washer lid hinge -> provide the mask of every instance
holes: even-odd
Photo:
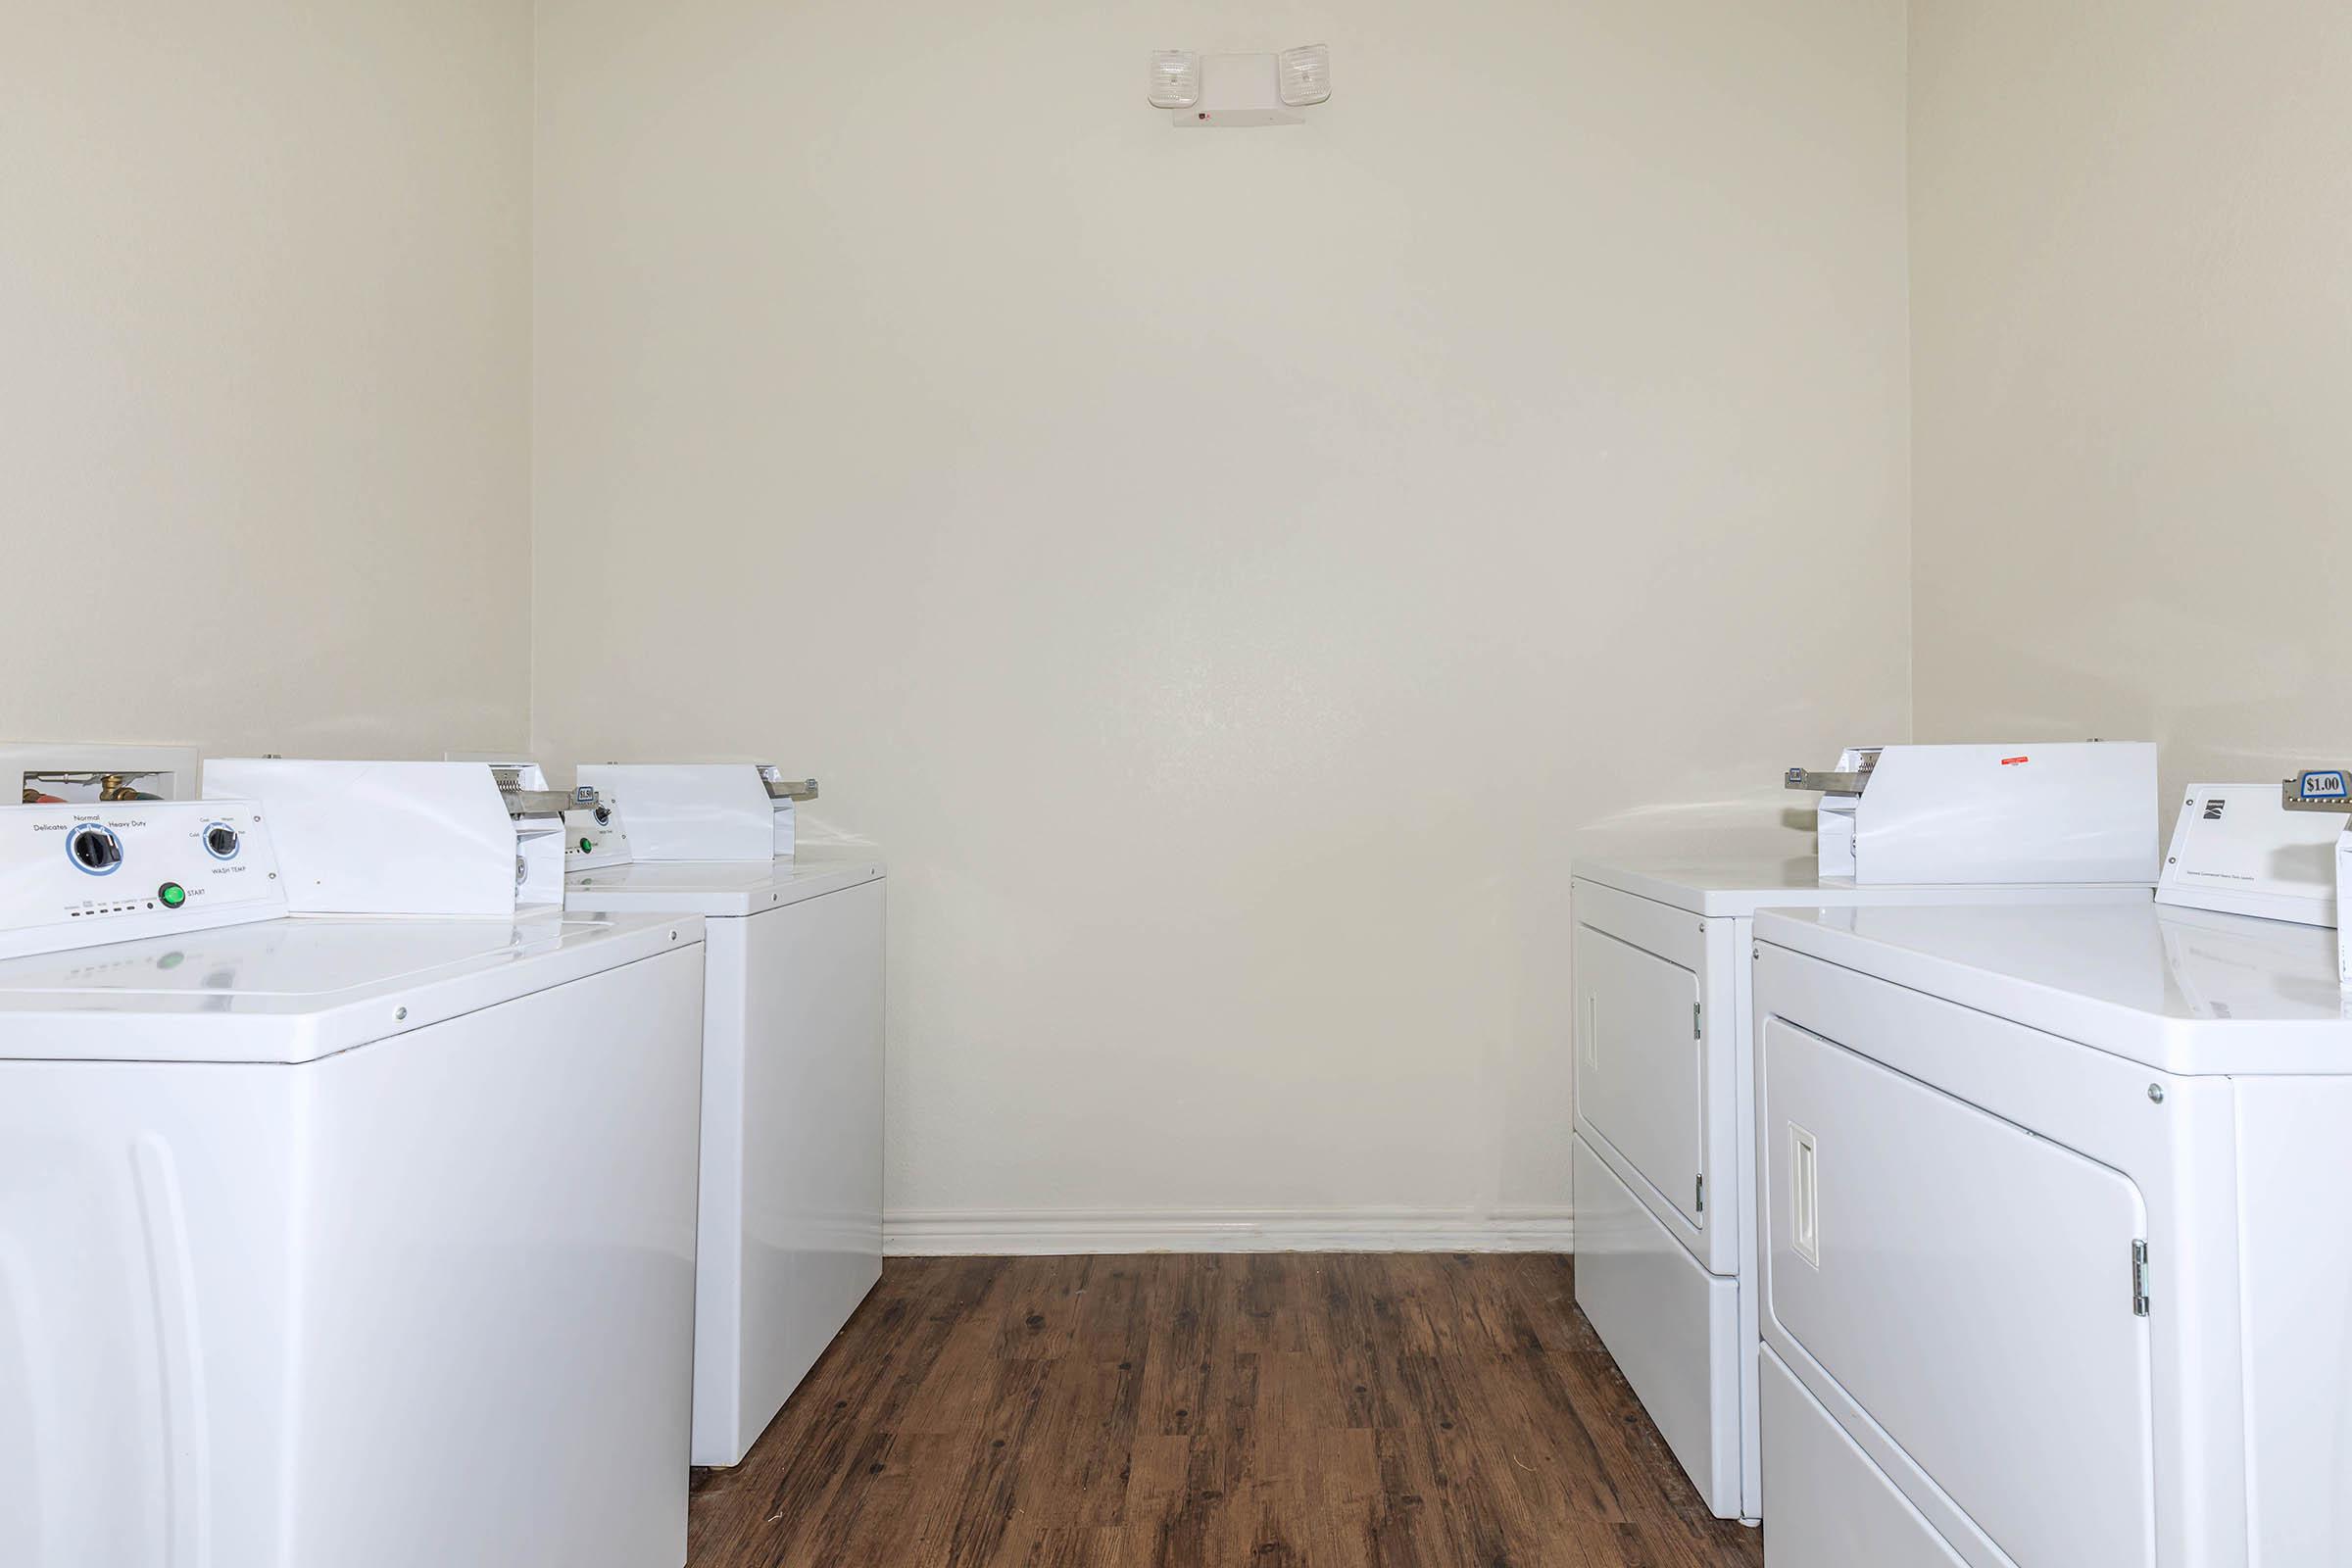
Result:
[[[1693,1040],[1703,1039],[1702,1025],[1703,1015],[1703,1004],[1694,1002],[1693,1008]]]
[[[1704,1213],[1705,1207],[1705,1178],[1703,1173],[1697,1176],[1695,1182],[1694,1203],[1695,1211]]]
[[[2132,1305],[2134,1316],[2147,1317],[2150,1311],[2148,1243],[2143,1240],[2134,1240],[2132,1245]]]

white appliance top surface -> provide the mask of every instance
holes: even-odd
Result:
[[[1849,880],[1821,880],[1814,856],[1788,858],[1766,855],[1679,858],[1665,851],[1655,856],[1601,856],[1574,860],[1572,875],[1705,916],[1745,916],[1767,908],[1853,906],[2051,903],[2142,903],[2152,900],[2151,884],[1856,884]]]
[[[885,868],[880,860],[847,857],[802,858],[796,859],[675,861],[644,861],[575,873],[566,878],[566,907],[573,910],[683,912],[715,917],[744,916],[884,878]]]
[[[2064,907],[1877,907],[1768,911],[1757,915],[1755,937],[2169,1071],[2183,1074],[2352,1073],[2352,1018],[2337,981],[2335,931],[2302,924],[2151,905]]]
[[[633,915],[574,919],[551,910],[511,919],[340,916],[297,916],[0,961],[0,1059],[305,1062],[701,941],[699,919]]]

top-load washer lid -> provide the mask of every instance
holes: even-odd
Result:
[[[2153,884],[2076,883],[1897,884],[1857,885],[1851,878],[1822,879],[1813,856],[1788,858],[1761,851],[1746,855],[1732,852],[1713,858],[1680,856],[1664,850],[1652,855],[1621,852],[1575,858],[1571,875],[1704,916],[1746,916],[1767,908],[1851,906],[1990,904],[2150,904]]]
[[[566,878],[565,906],[573,911],[680,912],[715,917],[744,916],[885,877],[881,861],[850,858],[801,859],[682,861],[646,861],[577,873]]]
[[[551,911],[518,919],[305,916],[0,960],[0,1060],[301,1062],[444,1020],[702,941],[701,921],[688,915],[569,918]]]
[[[1768,911],[1756,916],[1755,938],[2180,1075],[2352,1073],[2352,1024],[2336,975],[2335,933],[2323,927],[2149,905],[2059,907],[1891,906]]]

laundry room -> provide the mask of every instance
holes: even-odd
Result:
[[[2352,525],[2352,10],[2315,0],[1507,0],[956,6],[940,0],[0,0],[0,1564],[12,1568],[2352,1568],[2352,1251],[2331,1202],[2352,1177],[2352,710],[2342,661]]]

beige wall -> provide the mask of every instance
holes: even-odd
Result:
[[[894,869],[890,1201],[906,1228],[927,1216],[1260,1209],[1486,1221],[1551,1214],[1569,1200],[1564,844],[1572,826],[1642,803],[1764,791],[1788,760],[1908,727],[1902,11],[1864,0],[1415,4],[969,5],[541,0],[537,65],[535,744],[551,760],[750,754],[823,775],[823,819],[885,846]],[[1321,35],[1334,47],[1339,94],[1302,128],[1178,133],[1140,101],[1150,47],[1274,48]]]
[[[1564,849],[1575,827],[1770,815],[1777,767],[1865,737],[1963,738],[2101,733],[2162,740],[2169,776],[2258,777],[2346,745],[2340,607],[2352,569],[2352,163],[2338,87],[2352,69],[2352,15],[2338,5],[1916,0],[1903,11],[1867,1],[1368,4],[964,6],[539,0],[512,0],[333,7],[226,2],[21,7],[0,55],[1,618],[21,678],[0,685],[0,736],[190,740],[211,750],[418,754],[535,741],[550,758],[756,754],[825,774],[824,827],[881,843],[895,866],[891,1200],[903,1217],[1262,1210],[1482,1225],[1565,1204]],[[1147,47],[1268,48],[1320,35],[1335,46],[1340,94],[1301,129],[1178,135],[1137,100]]]
[[[529,8],[519,0],[408,0],[398,5],[94,3],[13,5],[0,34],[0,606],[11,676],[0,682],[0,737],[186,741],[210,750],[403,754],[519,744],[527,734]]]
[[[2336,0],[2048,4],[2043,0],[1914,0],[1911,102],[1918,733],[1922,739],[2101,735],[2162,742],[2167,782],[2272,778],[2296,761],[2332,761],[2352,749],[2352,689],[2344,672],[2352,554],[2352,11]]]

